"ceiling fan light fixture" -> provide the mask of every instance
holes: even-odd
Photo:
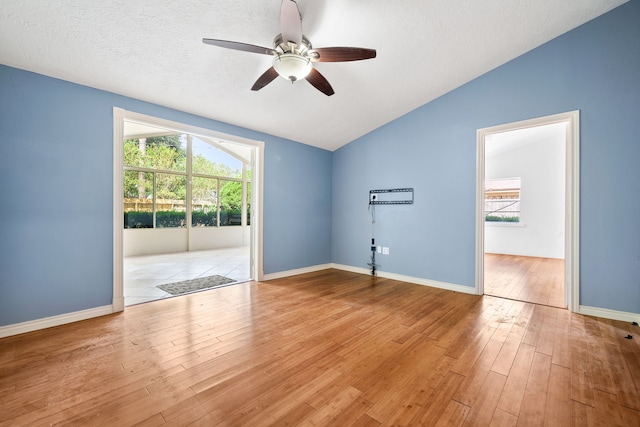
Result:
[[[266,55],[273,55],[272,64],[255,82],[251,89],[253,91],[258,91],[273,81],[279,76],[292,82],[303,79],[325,95],[330,96],[335,93],[329,82],[311,63],[316,62],[336,62],[359,61],[376,57],[376,51],[372,49],[352,47],[327,47],[313,49],[312,45],[302,32],[302,18],[295,0],[281,0],[280,33],[275,36],[272,48],[234,41],[215,39],[203,38],[203,43],[225,48]]]
[[[291,81],[295,81],[303,79],[310,73],[312,66],[310,60],[298,54],[292,53],[285,53],[275,57],[273,61],[273,67],[281,77]]]

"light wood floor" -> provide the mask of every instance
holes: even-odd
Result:
[[[630,324],[572,314],[567,310],[486,296],[475,296],[335,270],[325,271],[262,283],[250,282],[195,294],[128,307],[125,312],[0,340],[0,425],[80,425],[84,426],[169,425],[284,426],[289,425],[372,426],[385,425],[546,426],[640,426],[640,329]]]
[[[564,260],[560,259],[530,257],[484,253],[484,278],[485,294],[522,301],[559,307],[566,307],[564,300]]]

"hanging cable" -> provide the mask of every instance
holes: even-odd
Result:
[[[371,267],[371,275],[375,277],[376,273],[377,265],[375,261],[376,248],[375,241],[375,204],[369,202],[369,206],[368,208],[371,213],[371,262],[366,264]]]

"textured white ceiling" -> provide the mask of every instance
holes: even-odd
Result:
[[[303,80],[294,84],[279,78],[257,93],[249,90],[255,81],[272,63],[269,56],[230,50],[202,44],[203,37],[230,40],[271,47],[273,38],[279,31],[280,0],[101,0],[2,0],[0,4],[0,63],[147,101],[330,150],[334,150],[512,59],[626,2],[622,0],[456,0],[328,0],[324,1],[298,0],[305,34],[315,47],[352,46],[377,49],[377,58],[365,61],[342,63],[319,63],[315,66],[332,84],[336,94],[328,98]]]

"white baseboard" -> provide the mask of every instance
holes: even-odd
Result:
[[[380,271],[378,271],[376,276],[410,283],[428,286],[447,290],[470,294],[475,294],[475,288],[471,287],[454,284],[409,276],[402,275]],[[268,274],[263,276],[264,281],[272,280],[286,277],[318,271],[331,268],[362,274],[369,275],[370,271],[369,269],[340,264],[330,263],[281,272]]]
[[[636,322],[640,323],[640,314],[637,313],[625,312],[601,308],[580,305],[578,312],[580,314],[609,319],[630,322]]]
[[[0,327],[0,338],[11,336],[34,331],[56,326],[88,319],[105,315],[112,314],[114,311],[112,306],[105,306],[84,310],[36,320],[10,325]]]
[[[372,274],[371,273],[369,269],[361,267],[356,267],[352,266],[333,263],[331,263],[329,268],[332,268],[350,272],[368,275]]]
[[[463,293],[471,294],[475,294],[475,287],[466,286],[444,282],[392,273],[382,271],[378,271],[376,276],[380,277],[416,284]],[[329,267],[341,270],[370,275],[370,269],[331,263]]]
[[[124,311],[125,305],[125,300],[123,296],[119,296],[121,297],[114,297],[112,301],[112,312],[119,312]]]
[[[320,265],[312,266],[298,269],[285,271],[276,273],[264,274],[262,280],[267,281],[296,275],[314,272],[331,268],[331,264],[324,264]]]

